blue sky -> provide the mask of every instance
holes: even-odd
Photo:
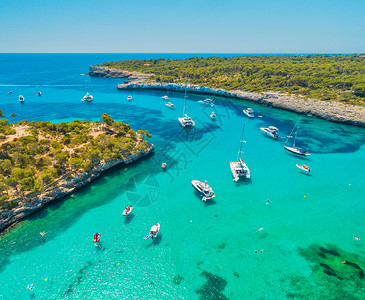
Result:
[[[140,0],[136,1],[114,0],[60,0],[2,0],[0,4],[0,53],[21,52],[112,52],[121,53],[126,52],[137,53],[141,52],[214,53],[365,53],[365,0],[271,0],[257,0],[251,1],[241,0],[211,1],[194,0],[174,1],[158,0],[152,1]]]

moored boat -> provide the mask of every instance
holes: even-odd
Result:
[[[130,206],[126,206],[122,214],[124,216],[126,216],[130,214],[134,208],[135,207]]]
[[[127,99],[128,100],[132,100],[132,96],[128,96]]]
[[[308,156],[310,155],[305,149],[298,147],[294,144],[296,144],[297,133],[299,128],[300,118],[297,124],[296,124],[288,137],[284,146],[284,150],[285,149],[290,152],[301,156]],[[287,145],[289,138],[292,138],[292,134],[294,131],[295,129],[295,133],[293,143],[291,147]]]
[[[161,168],[164,168],[162,169],[166,168],[167,164],[166,163],[162,163]]]
[[[167,100],[170,98],[166,95],[161,97],[163,98],[161,99]]]
[[[87,92],[83,98],[83,101],[88,101],[89,102],[93,100],[93,96]]]
[[[250,118],[254,118],[254,111],[250,108],[245,109],[247,110],[243,110],[243,113]]]
[[[174,103],[169,102],[165,104],[166,106],[172,109],[176,106],[173,104]]]
[[[39,90],[36,95],[39,96],[41,96],[41,92]]]
[[[297,167],[302,170],[308,172],[309,172],[312,170],[308,167],[310,166],[304,165],[296,164]]]
[[[195,126],[195,122],[185,113],[186,109],[186,99],[184,99],[184,104],[183,113],[184,117],[178,118],[178,119],[180,123],[183,127],[193,127]]]
[[[214,105],[214,103],[212,99],[207,99],[203,100],[199,100],[198,102],[203,104],[210,105],[212,105],[210,106]]]
[[[261,131],[265,134],[275,139],[279,137],[278,128],[277,128],[273,126],[269,126],[268,128],[260,128]]]
[[[192,185],[202,196],[202,201],[205,201],[211,199],[215,197],[215,194],[213,190],[210,185],[209,186],[207,181],[204,181],[192,180]]]
[[[19,95],[19,100],[20,102],[24,102],[24,97],[21,95]]]
[[[245,153],[242,150],[242,144],[246,142],[243,140],[244,136],[244,130],[245,126],[243,126],[242,134],[241,137],[239,150],[237,156],[237,160],[235,161],[231,161],[230,164],[230,168],[234,179],[233,180],[237,182],[242,177],[250,178],[250,171],[248,167],[244,161],[240,158],[241,153]]]
[[[210,115],[211,118],[215,119],[216,116],[213,110],[212,113]]]
[[[146,240],[151,237],[152,239],[157,237],[158,234],[160,230],[160,224],[158,223],[154,225],[153,225],[150,230],[149,235],[143,238]]]

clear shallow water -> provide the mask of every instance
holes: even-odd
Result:
[[[79,298],[102,299],[276,299],[296,298],[359,299],[364,284],[349,266],[348,273],[339,262],[345,260],[352,261],[365,270],[364,238],[365,189],[362,169],[365,165],[365,130],[306,117],[302,118],[298,139],[312,154],[307,160],[294,156],[283,149],[285,137],[275,141],[261,134],[259,127],[270,125],[278,127],[282,136],[286,137],[298,119],[298,115],[236,100],[215,98],[217,119],[213,122],[209,117],[211,109],[197,102],[207,97],[187,94],[188,113],[196,122],[195,129],[183,130],[176,119],[182,114],[184,95],[165,91],[117,91],[116,86],[122,79],[91,78],[83,75],[91,64],[119,59],[163,57],[180,58],[184,55],[133,54],[11,55],[3,53],[0,57],[0,107],[8,117],[13,111],[18,115],[14,120],[47,120],[57,122],[79,119],[98,120],[102,112],[108,113],[116,120],[128,123],[135,129],[149,129],[156,149],[153,155],[134,164],[114,168],[86,187],[76,192],[73,198],[67,197],[48,206],[25,220],[0,239],[0,276],[3,287],[0,291],[0,299],[74,299]],[[245,121],[245,159],[251,170],[251,180],[235,184],[230,173],[229,161],[236,159],[242,127]],[[216,198],[208,203],[202,202],[191,186],[191,179],[208,180],[215,190]],[[144,237],[155,222],[162,224],[158,239],[145,241]],[[242,109],[250,106],[262,118],[248,119],[243,116]],[[132,216],[126,219],[121,214],[124,206],[130,203],[136,206]],[[312,169],[311,174],[304,174],[295,167],[295,163],[307,163]],[[92,103],[80,102],[87,86],[94,99]],[[168,109],[160,97],[167,94],[175,105],[175,110]],[[95,247],[91,240],[96,231],[101,232],[101,246]],[[329,265],[342,279],[324,273],[323,263]],[[160,169],[161,162],[169,163],[166,172]],[[25,96],[25,104],[18,103],[18,94]],[[36,286],[31,292],[25,288],[31,282]],[[353,241],[353,235],[363,237],[360,241]],[[39,234],[40,230],[48,233],[42,238]],[[34,96],[39,89],[42,93],[41,97]],[[134,96],[131,102],[126,100],[128,95]]]

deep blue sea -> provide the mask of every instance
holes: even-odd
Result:
[[[43,120],[58,122],[76,120],[99,120],[103,111],[116,120],[128,123],[135,129],[147,129],[152,135],[150,140],[155,146],[154,154],[130,165],[115,167],[69,197],[56,201],[19,223],[9,232],[0,237],[0,299],[320,299],[364,299],[365,291],[365,221],[365,183],[363,171],[365,164],[365,129],[302,116],[297,141],[312,154],[307,158],[296,157],[283,149],[284,142],[300,116],[296,114],[238,100],[214,97],[216,120],[209,118],[212,108],[199,103],[207,96],[163,91],[118,91],[116,87],[123,79],[96,78],[85,75],[90,65],[115,60],[161,58],[184,58],[194,56],[210,56],[199,54],[0,54],[0,108],[10,121]],[[228,163],[236,159],[244,123],[245,128],[243,157],[251,171],[251,179],[234,183]],[[203,202],[191,185],[192,179],[207,180],[217,194],[213,201]],[[192,129],[183,129],[177,120],[182,114],[185,99],[188,113],[197,125]],[[263,135],[259,129],[270,125],[279,127],[281,137],[276,141]],[[162,229],[157,239],[144,240],[151,226],[159,221]],[[241,111],[249,106],[255,111],[256,118],[248,119]],[[128,203],[135,207],[131,216],[123,218],[122,211]],[[101,232],[101,241],[97,248],[91,240],[95,232]],[[313,171],[304,174],[295,164],[308,164]],[[95,97],[90,103],[80,101],[87,90]],[[174,111],[165,106],[164,94],[176,105]],[[25,103],[18,102],[19,94],[25,97]],[[163,161],[168,164],[164,172],[160,166]],[[27,284],[35,284],[32,290],[27,289]],[[127,95],[132,95],[132,101],[127,101]],[[18,115],[12,120],[12,111]],[[43,96],[35,96],[39,90]]]

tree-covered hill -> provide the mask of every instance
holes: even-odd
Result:
[[[324,100],[332,100],[359,105],[365,105],[365,55],[279,55],[275,56],[253,56],[231,57],[195,57],[187,59],[160,59],[119,61],[105,63],[99,66],[109,67],[123,70],[154,74],[148,79],[161,82],[189,83],[232,90],[240,90],[258,92],[276,91]]]
[[[9,208],[6,200],[12,198],[25,195],[32,192],[38,193],[46,186],[65,174],[70,172],[74,175],[91,170],[97,165],[124,159],[132,154],[137,154],[149,148],[149,144],[144,138],[150,136],[149,132],[140,130],[136,132],[128,125],[121,122],[116,122],[106,114],[102,114],[101,122],[75,121],[68,123],[55,123],[40,121],[24,121],[17,123],[10,123],[5,119],[0,110],[1,117],[0,122],[0,208]]]

